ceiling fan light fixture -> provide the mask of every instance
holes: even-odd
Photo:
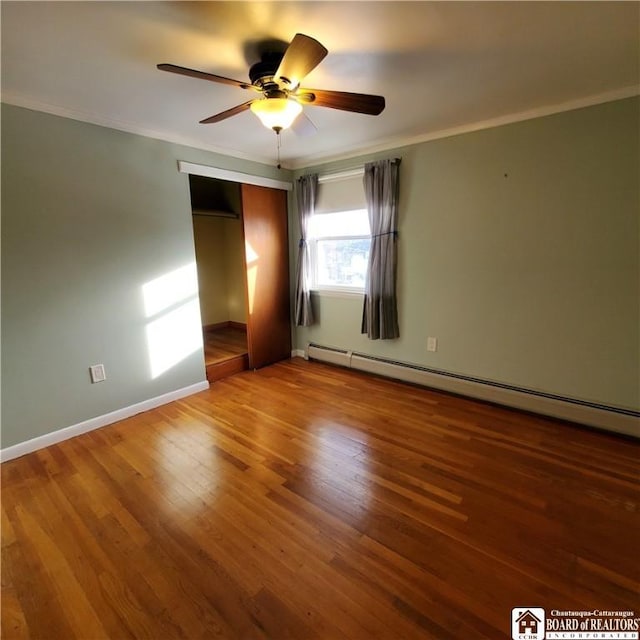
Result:
[[[265,99],[256,100],[251,103],[250,109],[260,120],[265,127],[278,131],[290,127],[296,118],[302,111],[302,105],[295,101],[287,98],[263,98]]]

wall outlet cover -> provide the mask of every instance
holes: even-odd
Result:
[[[98,365],[93,365],[89,367],[92,384],[106,380],[106,375],[105,370],[103,364],[96,364]]]

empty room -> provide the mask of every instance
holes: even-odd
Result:
[[[1,635],[8,640],[186,639],[273,640],[533,640],[640,637],[640,102],[640,2],[314,2],[57,2],[1,1]]]

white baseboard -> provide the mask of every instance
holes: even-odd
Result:
[[[291,353],[291,358],[296,357],[307,358],[306,354],[304,349],[293,349]]]
[[[113,423],[204,390],[210,389],[208,381],[203,381],[135,404],[55,431],[0,450],[0,462],[4,462],[32,452]]]

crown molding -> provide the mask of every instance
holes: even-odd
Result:
[[[1,98],[3,103],[66,118],[117,130],[167,142],[252,162],[273,165],[273,158],[248,154],[235,150],[202,143],[201,141],[169,132],[149,129],[128,122],[107,118],[88,112],[70,109],[56,105],[39,101],[19,94],[3,91]],[[282,166],[286,169],[290,169],[283,161]]]
[[[300,158],[294,158],[282,163],[282,169],[297,170],[331,162],[340,161],[440,139],[542,117],[623,99],[640,95],[640,84],[573,100],[505,115],[490,119],[409,137],[399,136],[382,140],[374,145],[360,147],[329,155],[311,155]],[[38,101],[18,94],[2,92],[2,102],[12,105],[118,130],[142,136],[252,162],[269,165],[273,164],[273,158],[244,153],[240,151],[204,144],[198,140],[177,135],[170,132],[147,129],[130,123],[106,118],[90,113],[66,108]]]
[[[290,168],[298,170],[321,164],[352,159],[358,157],[463,134],[501,126],[564,112],[611,102],[640,95],[640,85],[632,85],[623,88],[578,99],[552,105],[547,105],[520,112],[450,128],[410,137],[395,137],[384,140],[375,145],[354,149],[333,155],[327,155],[307,156],[303,159],[290,161]]]

